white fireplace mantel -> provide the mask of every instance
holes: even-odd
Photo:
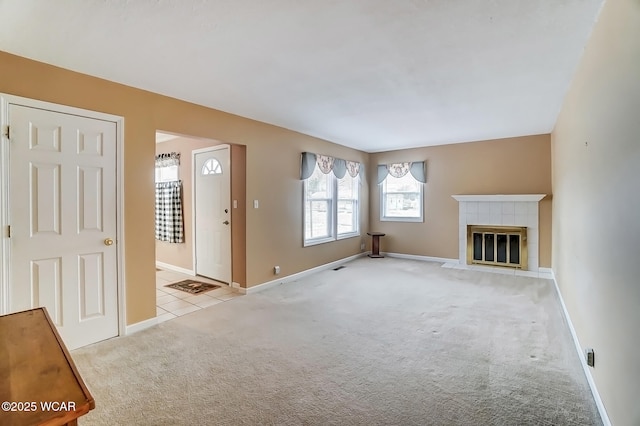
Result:
[[[493,195],[452,195],[459,203],[459,264],[466,264],[467,258],[466,252],[467,248],[467,225],[495,225],[527,227],[528,251],[528,270],[537,272],[539,268],[539,249],[538,245],[539,239],[539,201],[544,198],[547,194],[495,194]]]
[[[496,194],[494,195],[452,195],[453,198],[460,202],[462,201],[467,202],[538,202],[544,198],[547,194]]]

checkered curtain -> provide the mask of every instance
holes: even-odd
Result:
[[[168,182],[160,182],[156,183],[155,203],[155,239],[162,241],[166,241],[172,243],[184,243],[184,237],[182,207],[182,182],[180,180]]]

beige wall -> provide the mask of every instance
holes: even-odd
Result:
[[[427,179],[425,186],[424,223],[380,222],[379,189],[375,184],[371,186],[370,222],[372,230],[384,232],[388,234],[381,240],[382,251],[445,258],[458,258],[458,202],[450,196],[456,194],[519,194],[540,193],[549,195],[540,202],[539,247],[540,267],[551,267],[551,164],[549,135],[533,136],[412,149],[372,154],[369,180],[376,182],[376,165],[397,162],[426,161]]]
[[[553,211],[553,266],[559,286],[582,347],[592,347],[595,352],[595,367],[590,370],[609,417],[613,425],[640,425],[640,359],[638,355],[640,328],[640,193],[640,0],[608,0],[604,6],[573,80],[552,136],[554,206]]]
[[[232,207],[231,217],[232,261],[232,279],[234,283],[240,284],[241,287],[247,287],[246,274],[246,247],[247,243],[246,234],[246,219],[247,213],[246,190],[246,146],[242,145],[231,145],[231,150],[230,154],[232,166],[231,173],[231,198],[238,201],[237,207]]]
[[[126,312],[127,324],[133,324],[155,316],[154,173],[155,133],[157,128],[172,133],[216,140],[226,143],[246,145],[246,279],[247,287],[274,279],[273,265],[281,266],[281,277],[352,255],[360,252],[360,238],[348,239],[306,248],[302,248],[302,183],[299,179],[300,152],[310,151],[368,163],[368,154],[284,129],[159,95],[0,52],[0,92],[117,115],[125,117],[124,170],[124,229],[125,277],[127,308]],[[363,230],[368,228],[368,215],[362,211]],[[362,196],[363,206],[369,202],[366,184]],[[260,209],[250,208],[253,199],[260,200]]]

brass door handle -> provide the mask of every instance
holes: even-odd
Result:
[[[114,242],[113,239],[109,238],[107,238],[104,240],[104,244],[107,246],[109,246],[113,245]]]
[[[223,223],[223,224],[228,225],[229,225],[230,222],[227,220],[226,219]]]

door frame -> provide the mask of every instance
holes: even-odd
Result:
[[[233,210],[231,190],[231,170],[232,166],[231,155],[231,148],[230,144],[220,144],[198,149],[191,151],[192,171],[191,199],[192,203],[191,209],[192,213],[192,267],[195,275],[197,275],[196,258],[196,210],[195,206],[196,200],[196,177],[197,171],[195,166],[196,164],[196,154],[223,149],[227,149],[229,153],[229,191],[230,197],[229,202],[231,214],[231,227],[233,227]],[[229,259],[230,259],[229,269],[230,273],[228,286],[232,287],[233,277],[233,253],[232,249],[233,241],[233,234],[230,229],[229,247],[230,253]]]
[[[124,199],[122,166],[124,162],[124,117],[53,103],[8,94],[0,93],[0,129],[2,129],[0,141],[0,225],[1,232],[0,257],[0,315],[9,313],[9,284],[11,277],[11,248],[8,230],[10,184],[10,151],[9,114],[10,105],[18,105],[27,107],[116,123],[116,270],[118,306],[118,328],[120,337],[126,334],[126,308],[124,238]]]

